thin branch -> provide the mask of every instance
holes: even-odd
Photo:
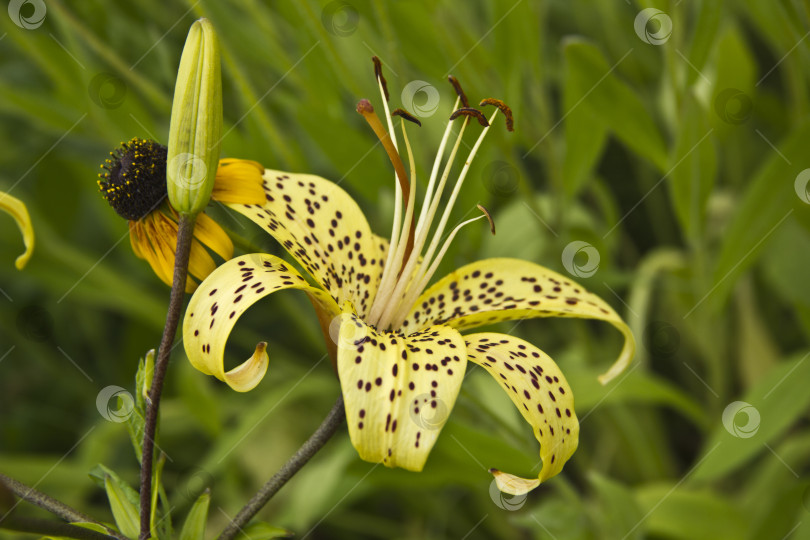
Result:
[[[24,517],[8,517],[0,521],[0,529],[5,529],[14,531],[32,533],[40,535],[71,538],[79,540],[108,540],[113,536],[85,528],[65,523],[36,518]],[[124,538],[126,537],[116,535],[115,538]]]
[[[318,428],[312,435],[281,468],[276,474],[267,481],[264,485],[239,512],[223,531],[218,540],[233,540],[255,515],[332,437],[345,419],[344,403],[341,396],[332,408],[327,416]]]
[[[151,524],[152,474],[154,451],[154,440],[162,389],[168,366],[171,350],[175,337],[181,314],[187,276],[190,251],[193,235],[195,216],[183,215],[180,218],[178,229],[173,280],[166,322],[157,357],[147,405],[144,432],[140,486],[140,540],[147,540],[151,535]]]
[[[98,524],[105,528],[110,536],[123,540],[127,540],[124,536],[119,534],[85,514],[23,483],[4,474],[0,473],[0,481],[8,490],[21,499],[27,502],[46,510],[68,522],[85,522]],[[16,518],[7,517],[0,520],[0,527],[12,529],[12,527],[7,525],[9,521]],[[93,532],[86,529],[82,529],[89,532]]]

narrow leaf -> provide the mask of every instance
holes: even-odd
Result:
[[[207,489],[195,502],[189,512],[180,533],[180,540],[204,540],[205,530],[210,500],[210,493]]]

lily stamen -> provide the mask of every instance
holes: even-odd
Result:
[[[389,92],[388,92],[386,79],[384,77],[382,73],[382,67],[381,60],[377,56],[373,56],[372,59],[374,66],[375,77],[379,82],[382,87],[384,100],[387,103],[390,99]]]
[[[421,127],[421,121],[419,120],[413,115],[409,112],[401,108],[397,108],[390,114],[393,116],[398,116],[404,119],[416,124],[417,126]]]
[[[424,277],[430,270],[420,272],[418,267],[413,278],[404,273],[391,296],[391,300],[379,322],[380,327],[385,328],[394,320],[405,317],[422,290],[418,284],[424,282]],[[473,160],[488,131],[498,112],[497,110],[479,136],[470,153],[460,173],[430,245],[425,255],[421,268],[437,266],[446,251],[444,248],[434,260],[433,256],[444,231],[457,198]],[[408,284],[415,285],[407,290]],[[427,223],[428,229],[431,223]],[[486,117],[483,122],[487,122]],[[454,237],[453,233],[450,238]]]
[[[494,236],[496,234],[496,230],[494,221],[491,216],[488,210],[481,204],[476,204],[477,208],[483,213],[488,220],[490,225],[491,234]]]
[[[490,125],[487,120],[483,113],[479,110],[474,108],[467,107],[463,107],[454,111],[451,115],[449,120],[453,120],[458,117],[462,115],[466,116],[475,117],[478,121],[480,125],[486,128]]]
[[[430,225],[437,206],[458,147],[462,139],[464,130],[468,122],[464,122],[460,131],[455,145],[448,160],[440,185],[435,196],[436,204],[433,203],[433,191],[439,168],[452,127],[452,120],[448,120],[434,163],[429,182],[425,199],[417,226],[417,258],[421,251],[427,231],[424,224]],[[458,109],[460,103],[465,107],[469,106],[467,98],[460,83],[455,76],[449,75],[448,79],[458,96],[453,106],[453,110]]]
[[[493,105],[497,107],[504,115],[506,119],[506,125],[507,131],[514,132],[513,123],[513,118],[511,109],[502,101],[494,98],[484,98],[479,104],[479,106]]]
[[[403,279],[403,276],[394,270],[403,270],[403,262],[407,261],[412,252],[414,237],[413,239],[412,228],[407,228],[403,227],[398,243],[396,243],[396,250],[393,259],[390,275],[396,281],[398,273],[399,279]],[[415,162],[410,144],[405,127],[404,120],[401,124],[402,131],[409,160],[409,165],[413,181],[415,182]],[[409,194],[403,223],[412,223],[415,204],[415,189],[411,189]]]
[[[451,75],[447,77],[449,81],[454,88],[460,100],[463,107],[468,108],[469,104],[468,100],[459,82],[456,77]],[[457,103],[454,109],[458,107]]]
[[[490,225],[490,229],[493,235],[495,234],[495,225],[488,211],[482,205],[478,204],[477,207],[482,213],[482,215],[464,221],[455,227],[447,237],[434,261],[420,279],[416,283],[418,275],[414,277],[415,284],[411,291],[418,291],[413,300],[401,303],[408,309],[401,309],[392,322],[392,327],[397,328],[401,326],[408,314],[415,300],[425,289],[428,283],[435,273],[456,235],[462,228],[476,221],[486,218]]]
[[[414,247],[405,265],[400,273],[400,283],[385,280],[385,272],[374,302],[369,318],[374,324],[378,324],[385,311],[392,308],[391,300],[404,285],[399,285],[405,280],[401,276],[411,276],[419,260],[428,233],[451,168],[465,129],[468,122],[464,122],[444,169],[438,188],[433,195],[433,189],[443,154],[452,129],[452,121],[449,121],[444,134],[436,157],[426,193],[426,197],[421,210]],[[453,108],[458,107],[459,99],[457,99]]]

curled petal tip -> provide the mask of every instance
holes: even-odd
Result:
[[[239,366],[225,373],[225,382],[233,389],[239,392],[246,392],[255,388],[263,378],[268,368],[269,358],[266,352],[267,346],[267,342],[261,342],[256,345],[255,351],[252,357]]]
[[[29,213],[24,203],[18,199],[4,192],[0,192],[0,211],[4,211],[10,214],[16,222],[22,234],[25,247],[25,252],[16,258],[15,265],[18,270],[22,270],[25,266],[33,253],[34,245],[34,232]]]
[[[538,487],[542,482],[538,479],[526,479],[500,471],[496,469],[489,469],[495,479],[498,489],[503,493],[515,496],[521,496]]]

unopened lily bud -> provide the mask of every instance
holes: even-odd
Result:
[[[180,61],[171,115],[167,163],[167,186],[170,203],[179,212],[185,214],[196,214],[203,210],[210,200],[218,164],[222,126],[222,92],[219,45],[213,26],[207,19],[200,19],[193,24],[189,32]]]

